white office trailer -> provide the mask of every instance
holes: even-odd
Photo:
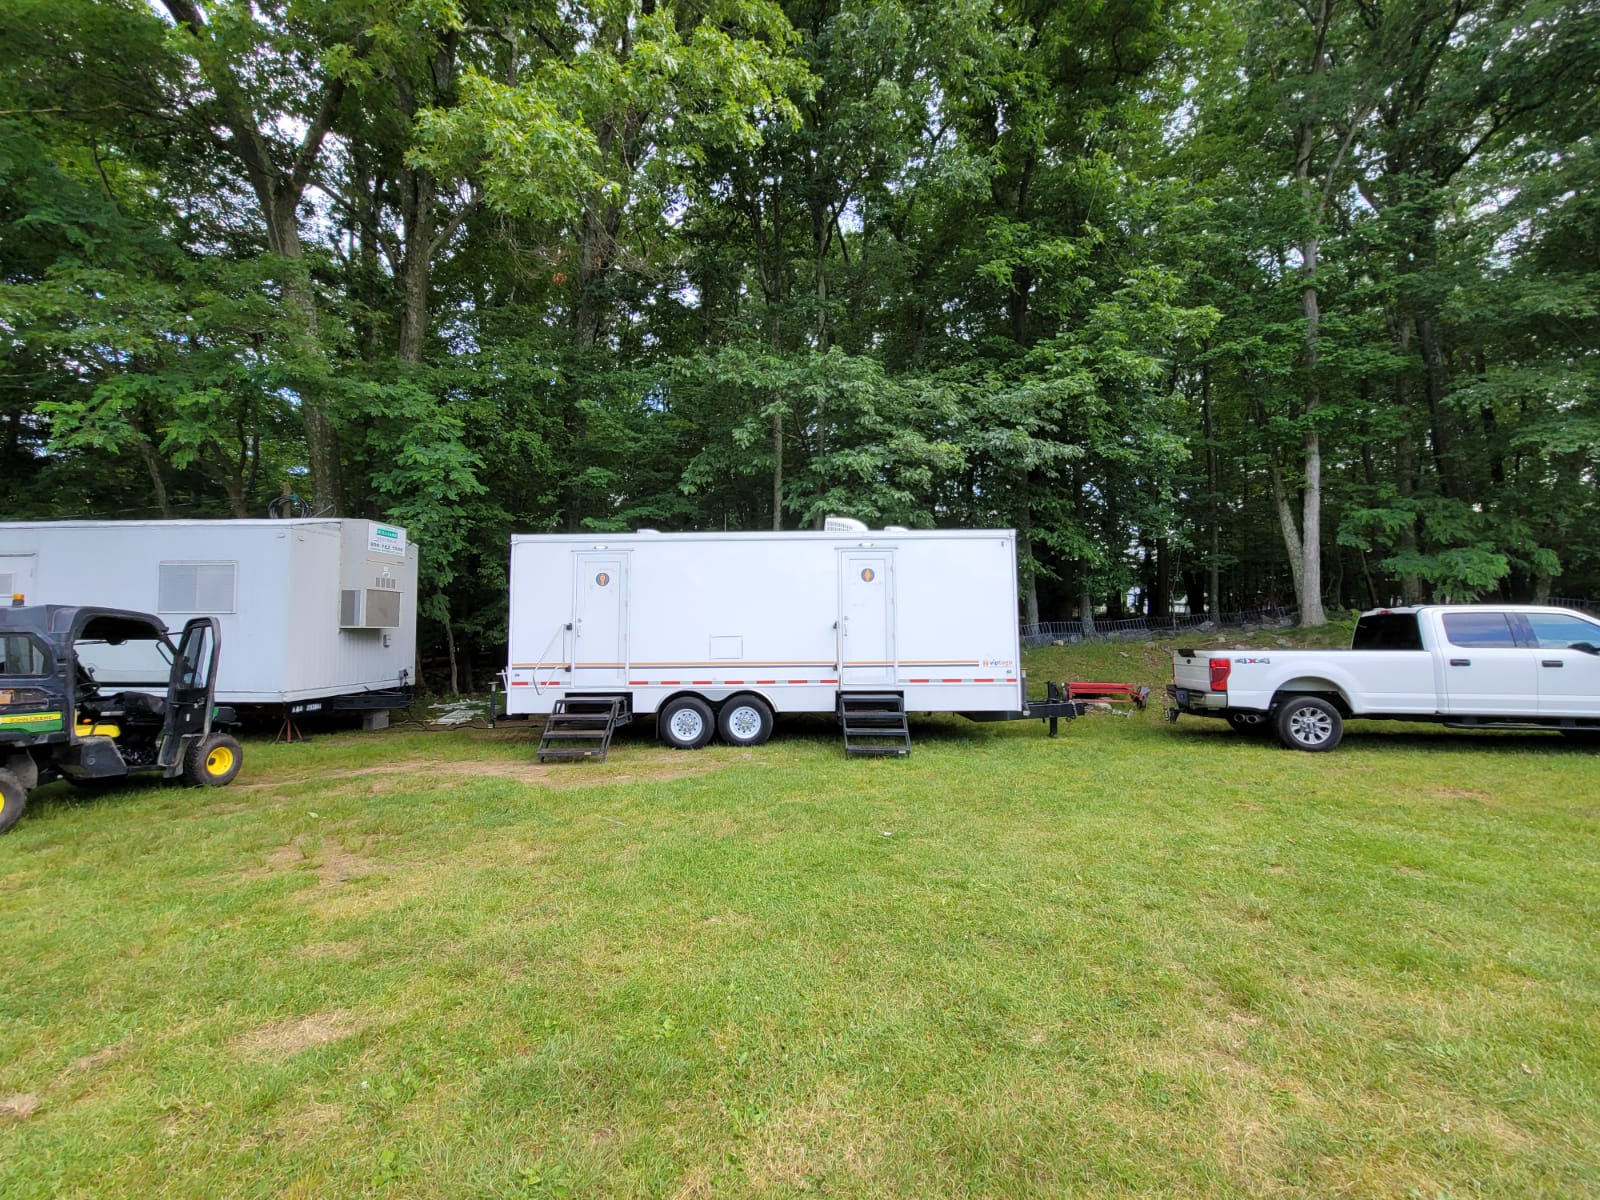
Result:
[[[852,698],[870,698],[902,713],[955,712],[992,720],[1027,712],[1020,658],[1015,534],[1008,530],[869,530],[858,522],[834,519],[821,532],[523,535],[511,538],[507,710],[511,715],[570,712],[575,701],[620,699],[621,718],[654,714],[662,740],[685,749],[705,744],[714,731],[733,744],[759,745],[770,734],[773,713],[838,713],[848,729]]]
[[[155,613],[174,629],[194,614],[216,616],[220,622],[222,651],[216,695],[220,704],[270,707],[287,715],[333,708],[379,712],[408,705],[415,666],[418,550],[402,528],[364,519],[0,522],[0,595],[24,595],[27,603],[107,606]]]

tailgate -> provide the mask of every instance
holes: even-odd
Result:
[[[1180,688],[1209,693],[1211,684],[1210,660],[1213,655],[1209,654],[1176,652],[1174,656],[1174,683]],[[1218,657],[1226,657],[1225,651],[1214,656]]]

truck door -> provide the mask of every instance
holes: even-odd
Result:
[[[213,705],[215,674],[220,652],[219,622],[213,617],[193,618],[185,624],[170,673],[165,708],[165,720],[158,758],[162,765],[171,768],[181,763],[186,739],[209,733]]]
[[[573,624],[572,685],[574,689],[615,688],[625,684],[628,657],[627,640],[628,608],[627,583],[627,558],[626,554],[586,552],[577,554]]]
[[[1521,613],[1529,631],[1529,640],[1538,648],[1532,652],[1536,658],[1540,716],[1600,717],[1600,623],[1572,615],[1553,613]]]
[[[1440,647],[1448,713],[1455,715],[1532,716],[1538,712],[1537,652],[1518,644],[1510,617],[1506,613],[1492,610],[1466,612],[1447,612],[1440,616],[1446,642]]]
[[[841,586],[839,632],[840,682],[841,687],[889,685],[895,680],[893,555],[887,550],[841,551]]]

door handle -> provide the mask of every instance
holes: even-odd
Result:
[[[1560,668],[1564,666],[1564,660],[1560,660],[1544,659],[1541,665],[1547,668]]]
[[[1471,666],[1471,659],[1456,659],[1450,659],[1450,666]]]

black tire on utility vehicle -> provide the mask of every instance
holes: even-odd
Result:
[[[1338,745],[1343,733],[1342,718],[1337,708],[1329,702],[1317,696],[1299,696],[1286,701],[1278,708],[1275,718],[1275,728],[1280,741],[1288,748],[1311,752],[1330,751]]]
[[[0,769],[0,833],[6,832],[20,819],[26,810],[28,791],[17,776],[9,770]]]
[[[1248,712],[1235,710],[1227,713],[1226,720],[1230,727],[1237,732],[1249,734],[1265,734],[1271,730],[1271,720],[1266,713]]]
[[[213,732],[202,739],[191,749],[185,761],[183,775],[186,782],[192,786],[222,786],[232,782],[242,766],[242,748],[237,740],[228,734]]]

